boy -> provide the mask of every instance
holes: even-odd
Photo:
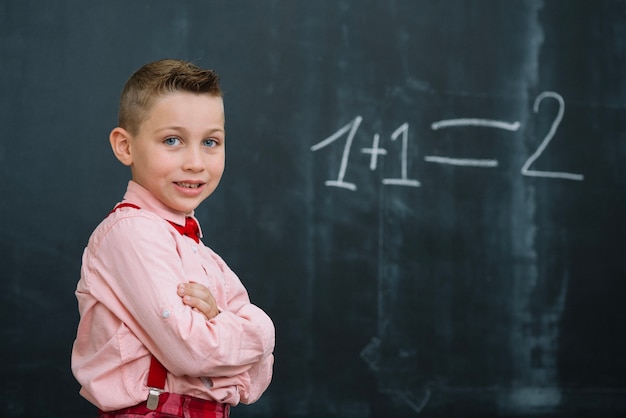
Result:
[[[162,60],[142,66],[126,83],[121,96],[118,125],[109,136],[114,155],[131,170],[132,177],[123,200],[94,231],[85,250],[76,294],[81,317],[72,352],[72,371],[82,387],[80,394],[99,408],[101,418],[118,417],[228,417],[230,405],[255,402],[270,384],[273,365],[274,327],[269,317],[259,308],[251,304],[244,286],[221,258],[199,240],[202,235],[193,214],[196,207],[215,190],[223,173],[225,157],[224,106],[216,73],[179,60]]]

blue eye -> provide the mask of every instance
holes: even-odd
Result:
[[[209,138],[209,139],[204,140],[204,145],[208,147],[214,147],[218,145],[217,141],[213,139]]]
[[[178,138],[174,137],[171,137],[167,138],[163,141],[166,145],[173,146],[177,145],[181,142],[180,141]]]

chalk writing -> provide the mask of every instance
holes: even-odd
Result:
[[[467,118],[443,120],[431,124],[431,130],[437,130],[445,128],[463,126],[473,126],[497,128],[512,131],[516,131],[520,128],[521,124],[518,122],[509,123],[501,121],[484,119]]]
[[[372,148],[363,148],[360,152],[367,154],[371,154],[370,163],[369,169],[372,171],[376,170],[377,166],[378,156],[387,154],[386,150],[379,147],[380,134],[375,134],[373,139]]]
[[[392,140],[396,140],[398,136],[402,135],[402,147],[400,161],[401,159],[401,178],[387,178],[382,180],[383,184],[391,185],[395,185],[417,187],[421,185],[418,180],[412,180],[407,178],[407,165],[408,143],[408,123],[404,123],[392,133],[391,138]]]
[[[431,130],[437,130],[446,128],[471,126],[474,127],[482,127],[499,129],[516,132],[521,126],[520,122],[507,122],[495,120],[470,118],[455,119],[443,120],[431,124]],[[425,156],[424,161],[432,163],[446,164],[460,166],[493,168],[499,166],[499,161],[492,159],[477,159],[457,158],[434,156]]]
[[[585,177],[581,174],[567,172],[530,170],[530,167],[540,158],[555,135],[564,115],[565,103],[562,97],[557,93],[548,91],[542,93],[535,99],[533,107],[534,113],[538,113],[540,103],[545,99],[550,98],[556,100],[559,105],[558,113],[552,123],[551,128],[533,154],[526,160],[521,169],[521,174],[525,176],[583,181]],[[344,180],[355,135],[363,120],[363,116],[358,116],[330,136],[311,147],[311,151],[317,151],[328,146],[343,136],[347,134],[340,165],[336,180],[325,180],[325,186],[344,188],[353,191],[357,190],[356,184]],[[391,134],[391,142],[401,138],[400,165],[400,177],[382,179],[382,184],[387,185],[413,187],[418,187],[422,184],[418,180],[408,178],[408,165],[409,125],[406,121]],[[462,127],[476,127],[498,129],[513,132],[518,131],[523,125],[518,121],[510,122],[492,119],[470,118],[458,118],[435,121],[431,125],[431,130],[437,130]],[[499,166],[499,161],[495,159],[478,159],[428,155],[422,158],[427,163],[443,164],[462,167],[495,168]],[[369,168],[372,172],[378,168],[378,159],[389,154],[388,150],[380,146],[380,136],[377,132],[373,138],[371,147],[361,148],[361,153],[369,155]]]
[[[563,119],[565,104],[563,99],[558,93],[552,92],[542,92],[536,99],[534,103],[533,109],[536,114],[539,110],[539,105],[544,98],[552,98],[558,101],[559,105],[559,109],[549,131],[537,149],[528,159],[521,169],[521,174],[528,176],[558,178],[581,181],[584,179],[584,175],[565,172],[559,172],[543,171],[529,170],[529,167],[539,158],[555,135],[557,129]]]
[[[353,121],[347,124],[335,133],[319,143],[312,146],[310,150],[316,151],[334,142],[344,134],[349,131],[342,157],[340,168],[338,174],[337,180],[329,180],[324,183],[328,186],[341,187],[354,191],[356,189],[356,185],[352,183],[344,182],[345,173],[354,136],[358,128],[362,121],[362,116],[357,116]]]
[[[456,158],[433,156],[424,156],[424,161],[432,163],[436,163],[453,165],[460,166],[485,167],[496,167],[500,164],[497,160],[485,159],[478,159]]]

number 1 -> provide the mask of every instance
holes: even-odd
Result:
[[[396,185],[416,187],[422,186],[419,181],[407,178],[407,165],[408,143],[408,129],[409,125],[405,122],[391,134],[391,140],[396,140],[398,136],[402,135],[401,167],[401,178],[387,178],[382,180],[383,184],[388,185]]]
[[[338,175],[337,180],[327,180],[324,185],[345,188],[354,191],[356,190],[356,185],[348,182],[344,182],[345,174],[347,167],[350,151],[355,134],[362,121],[362,116],[357,116],[353,121],[347,124],[332,135],[324,140],[312,146],[310,150],[316,151],[334,142],[344,134],[349,131],[342,157],[342,159]]]

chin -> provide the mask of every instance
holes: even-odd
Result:
[[[174,210],[185,214],[188,215],[196,209],[198,205],[182,205],[172,204],[167,206]]]

